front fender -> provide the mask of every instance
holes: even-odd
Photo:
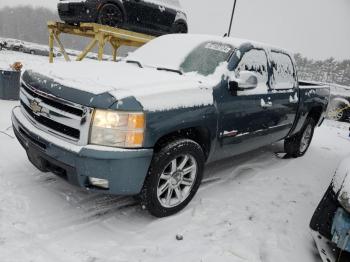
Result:
[[[214,140],[216,136],[218,123],[217,122],[217,117],[215,107],[212,105],[208,106],[201,106],[190,108],[175,109],[173,110],[157,112],[147,112],[146,117],[146,127],[147,125],[145,136],[145,146],[150,148],[154,147],[159,139],[170,134],[186,129],[200,127],[207,129],[210,133],[211,140]]]

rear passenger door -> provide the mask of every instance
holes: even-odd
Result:
[[[271,89],[270,93],[274,111],[274,124],[273,128],[277,139],[281,139],[287,136],[294,123],[299,103],[298,80],[297,81],[296,70],[292,58],[287,54],[281,51],[276,51],[272,50],[270,53],[271,74],[270,83]]]

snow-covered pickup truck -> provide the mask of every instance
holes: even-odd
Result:
[[[26,150],[30,161],[42,171],[51,171],[64,177],[68,182],[90,190],[121,195],[139,195],[142,206],[158,217],[174,214],[184,208],[194,196],[201,182],[205,163],[243,153],[280,140],[285,140],[285,150],[290,156],[297,157],[304,155],[310,144],[315,126],[322,123],[330,96],[328,87],[299,83],[293,57],[286,51],[253,42],[231,38],[194,35],[166,35],[151,41],[117,63],[77,62],[57,64],[26,71],[23,75],[20,96],[22,105],[13,110],[12,120],[16,136]]]

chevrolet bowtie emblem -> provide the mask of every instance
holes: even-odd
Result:
[[[35,113],[40,113],[42,111],[42,107],[38,104],[40,103],[34,100],[33,100],[31,101],[30,102],[30,107],[34,114]]]

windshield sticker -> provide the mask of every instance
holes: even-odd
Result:
[[[207,44],[206,44],[205,48],[221,52],[225,53],[229,53],[232,49],[230,46],[217,43],[209,43]]]

